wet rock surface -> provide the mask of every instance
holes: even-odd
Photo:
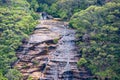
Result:
[[[34,80],[88,80],[86,79],[91,77],[90,76],[88,72],[87,72],[85,68],[80,70],[77,67],[77,62],[79,58],[79,57],[76,50],[75,44],[76,38],[75,40],[75,35],[76,31],[72,29],[68,29],[66,25],[65,27],[64,24],[66,22],[51,20],[40,20],[40,24],[37,26],[36,27],[32,35],[30,35],[29,39],[27,42],[24,38],[23,42],[22,40],[23,44],[17,51],[17,54],[18,60],[15,64],[14,67],[15,67],[23,74],[24,78],[24,80],[27,80],[28,77],[32,77],[33,79]]]

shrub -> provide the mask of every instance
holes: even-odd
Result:
[[[77,62],[78,66],[84,66],[87,62],[88,61],[84,58],[79,58],[81,59]]]

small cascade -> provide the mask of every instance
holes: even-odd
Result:
[[[53,56],[51,60],[51,62],[55,63],[56,65],[52,67],[51,66],[52,69],[49,71],[55,74],[51,75],[53,76],[54,80],[59,80],[60,76],[60,75],[64,74],[64,73],[67,75],[62,78],[64,79],[62,80],[69,80],[70,77],[68,77],[73,75],[67,73],[67,74],[65,72],[67,72],[71,71],[71,66],[70,62],[72,50],[76,47],[73,47],[74,45],[72,41],[73,37],[73,34],[71,38],[71,36],[69,32],[70,32],[66,27],[65,25],[61,33],[62,37],[60,40],[59,40],[57,49],[51,54]],[[54,67],[54,69],[52,68]]]
[[[55,69],[54,76],[54,80],[58,80],[58,69],[57,71],[58,67],[56,64]]]
[[[70,67],[70,62],[69,64],[70,58],[68,57],[66,66],[65,67],[63,71],[70,71],[71,70]],[[69,55],[68,54],[68,56],[69,56]]]
[[[70,49],[71,49],[71,45],[70,45],[71,44],[71,41],[69,41],[71,39],[67,38],[65,41],[63,41],[65,46],[64,47],[66,48],[64,55],[67,55],[67,62],[63,70],[63,74],[64,72],[68,71],[67,74],[64,74],[65,76],[63,80],[71,80],[69,79],[69,76],[71,76],[71,74],[68,72],[71,71],[71,68],[70,68]],[[66,32],[67,32],[67,30],[65,26],[65,32],[64,32],[64,35],[63,38],[65,38],[66,37]],[[67,43],[69,43],[67,44]],[[69,41],[69,42],[68,41]],[[66,44],[66,45],[65,44]],[[66,46],[67,45],[67,46]],[[68,47],[69,46],[69,47]]]

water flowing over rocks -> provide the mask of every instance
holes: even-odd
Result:
[[[24,80],[27,80],[29,76],[33,78],[33,80],[87,80],[87,78],[90,78],[89,72],[87,72],[85,68],[82,68],[80,71],[77,67],[77,62],[79,58],[77,52],[75,44],[76,39],[75,38],[75,33],[76,31],[72,29],[68,29],[67,26],[63,25],[65,24],[65,22],[53,20],[40,20],[40,24],[37,26],[36,27],[32,35],[30,35],[29,40],[26,42],[25,38],[22,42],[23,42],[23,45],[18,48],[17,53],[18,60],[15,64],[14,67],[18,69],[23,75],[24,76]]]

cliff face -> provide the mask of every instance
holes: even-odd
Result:
[[[16,63],[15,66],[24,76],[24,80],[25,80],[31,77],[32,78],[35,80],[41,79],[56,80],[66,79],[73,80],[77,80],[90,78],[90,74],[84,69],[86,68],[81,68],[80,72],[77,67],[78,55],[76,51],[75,42],[75,31],[71,29],[68,29],[67,26],[65,26],[66,23],[64,22],[52,20],[41,20],[39,25],[36,28],[32,35],[30,35],[27,45],[26,43],[23,43],[22,48],[24,49],[18,50],[17,55],[19,59]],[[85,76],[82,76],[83,75]]]

